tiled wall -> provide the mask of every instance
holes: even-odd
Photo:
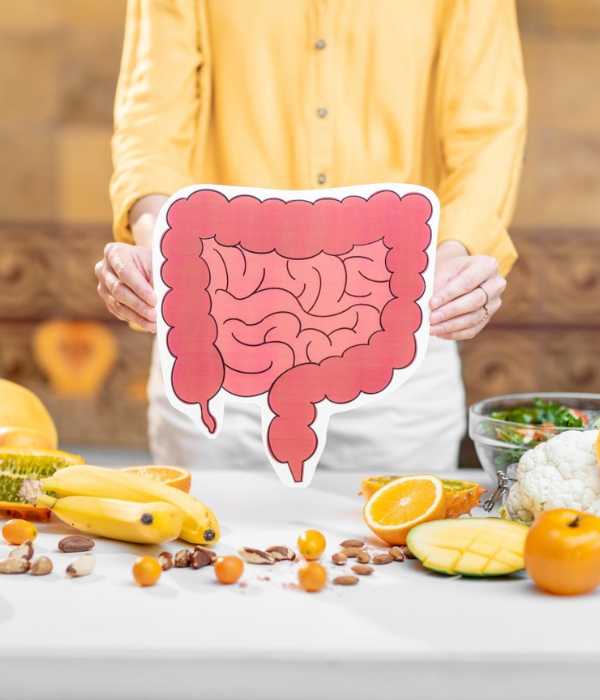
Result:
[[[140,446],[145,442],[143,383],[148,363],[149,339],[110,320],[96,297],[92,268],[111,232],[107,185],[111,167],[109,150],[112,102],[121,49],[124,0],[18,0],[0,14],[0,150],[4,164],[0,176],[0,374],[31,385],[50,404],[64,441]],[[530,131],[524,175],[513,232],[522,257],[511,278],[508,300],[494,325],[478,339],[464,345],[465,373],[470,399],[503,391],[565,388],[600,391],[600,373],[596,368],[600,334],[596,309],[600,284],[598,242],[600,235],[600,98],[598,72],[600,52],[600,0],[519,0],[519,9],[530,94]],[[93,319],[111,330],[119,349],[119,358],[98,395],[92,399],[58,397],[32,354],[32,338],[39,324],[50,318]]]

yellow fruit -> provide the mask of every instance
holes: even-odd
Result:
[[[223,584],[232,584],[238,581],[242,575],[244,570],[244,563],[238,556],[221,556],[216,559],[214,563],[214,569],[215,575],[218,581]]]
[[[458,574],[477,577],[499,576],[516,572],[524,568],[524,548],[529,528],[523,524],[498,518],[462,518],[429,522],[413,528],[408,535],[407,542],[409,548],[425,567],[438,572],[451,575]]]
[[[52,449],[56,446],[48,436],[34,429],[10,426],[0,427],[0,449],[6,447],[26,449],[27,448]]]
[[[327,573],[325,569],[321,564],[315,562],[311,562],[298,570],[298,582],[302,589],[308,592],[318,592],[326,585],[327,579]]]
[[[138,585],[142,587],[154,585],[160,578],[162,571],[161,565],[156,557],[144,556],[137,559],[132,568],[133,578]]]
[[[220,536],[219,524],[213,512],[203,503],[191,495],[158,481],[146,478],[120,470],[85,465],[57,471],[54,475],[41,481],[42,490],[61,496],[81,495],[141,502],[162,501],[181,509],[184,517],[181,538],[193,544],[215,544]]]
[[[302,533],[298,538],[297,542],[299,550],[303,557],[307,560],[314,560],[319,559],[326,547],[326,540],[323,534],[316,530],[309,529]]]
[[[189,493],[191,486],[191,473],[186,469],[179,467],[167,466],[149,465],[147,466],[133,466],[124,468],[123,471],[147,478],[156,480],[185,492]]]
[[[32,439],[45,443],[39,447],[50,449],[56,449],[58,442],[56,427],[50,415],[42,403],[34,393],[24,387],[4,379],[0,379],[0,428],[9,429],[8,434],[14,436],[9,439],[19,442],[18,431],[22,430],[26,433],[33,433],[38,435]]]
[[[183,516],[179,508],[163,502],[152,502],[142,503],[122,500],[84,496],[69,496],[57,499],[50,496],[40,496],[40,502],[51,509],[54,514],[63,522],[80,531],[112,539],[135,543],[158,544],[176,539],[181,532]]]
[[[364,507],[363,513],[366,524],[376,535],[389,544],[405,544],[408,532],[416,525],[423,522],[444,518],[446,510],[443,485],[439,478],[429,475],[403,477],[392,481],[375,492]]]
[[[2,532],[4,538],[10,545],[20,545],[28,541],[33,541],[37,535],[37,529],[32,523],[22,519],[9,520],[3,527]]]
[[[481,485],[476,482],[442,479],[446,504],[446,517],[450,518],[469,513],[473,508],[479,505],[481,495],[487,491]],[[363,480],[361,486],[361,493],[367,500],[381,487],[401,477],[393,475],[370,476]]]

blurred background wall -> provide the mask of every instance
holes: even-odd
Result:
[[[111,170],[109,147],[112,105],[122,39],[125,0],[18,0],[0,14],[0,149],[4,165],[0,173],[0,375],[31,387],[46,402],[57,423],[62,443],[145,449],[145,386],[151,339],[111,319],[96,296],[93,266],[111,235],[107,185]],[[525,62],[530,92],[530,123],[526,163],[512,232],[521,257],[511,276],[503,310],[480,337],[463,345],[464,371],[470,402],[485,396],[512,391],[571,390],[600,392],[600,321],[598,312],[600,284],[600,105],[598,67],[600,63],[600,0],[518,0]],[[466,444],[462,463],[474,465],[474,456]]]

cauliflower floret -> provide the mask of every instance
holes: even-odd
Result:
[[[600,515],[600,469],[594,448],[598,433],[597,429],[588,431],[566,431],[528,451],[520,458],[516,472],[517,481],[511,488],[506,504],[510,516],[529,522],[541,511],[557,508],[571,508]]]

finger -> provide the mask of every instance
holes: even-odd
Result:
[[[109,312],[120,320],[125,320],[120,311],[116,302],[105,285],[101,280],[97,286],[97,291],[100,296],[103,300]]]
[[[430,335],[444,336],[476,326],[488,320],[488,314],[481,306],[474,311],[454,317],[449,320],[435,324],[430,326]]]
[[[484,329],[488,322],[486,321],[475,326],[465,329],[451,333],[435,336],[447,340],[451,340],[460,341],[469,340],[473,338],[477,335]]]
[[[146,319],[154,323],[156,319],[156,314],[155,309],[147,304],[141,299],[125,284],[115,276],[112,272],[107,270],[104,275],[103,280],[111,295],[117,302],[135,311],[137,315]]]
[[[487,294],[490,301],[495,298],[499,298],[505,291],[507,284],[506,279],[498,274],[494,276],[480,285]]]
[[[443,339],[452,340],[464,340],[473,338],[487,325],[495,313],[498,311],[502,304],[501,299],[496,299],[488,304],[488,314],[482,309],[483,316],[475,314],[466,316],[461,319],[455,319],[447,323],[455,327],[448,325],[444,328],[434,327],[430,329],[432,335]]]
[[[471,263],[462,270],[456,275],[441,289],[435,294],[431,302],[431,308],[434,310],[465,294],[469,293],[491,277],[496,275],[498,267],[495,259],[487,256],[478,256],[472,259]]]
[[[481,310],[484,305],[489,299],[489,295],[482,289],[478,287],[476,289],[446,304],[432,312],[430,316],[430,323],[434,326],[458,317]]]
[[[108,244],[105,249],[105,256],[115,275],[123,282],[139,297],[149,306],[154,307],[156,303],[156,297],[152,286],[144,274],[134,262],[133,260],[126,260],[123,254],[123,248],[116,244]]]
[[[110,295],[106,303],[108,308],[111,313],[121,320],[132,323],[144,330],[152,333],[156,333],[156,324],[140,316],[133,310],[121,304]]]

